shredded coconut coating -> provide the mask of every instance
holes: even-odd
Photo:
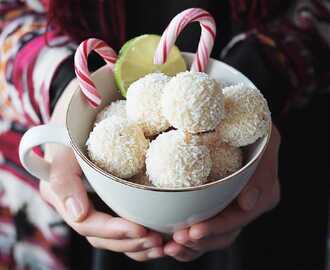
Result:
[[[206,145],[210,152],[212,163],[212,168],[210,174],[208,178],[209,181],[213,181],[218,180],[227,176],[235,172],[241,168],[243,164],[243,155],[242,151],[239,147],[235,147],[221,141],[218,132],[212,132],[200,135],[202,143]]]
[[[248,145],[254,143],[259,138],[265,136],[268,132],[269,126],[271,119],[271,114],[266,100],[258,89],[246,86],[242,84],[237,84],[239,85],[230,86],[223,89],[225,100],[225,106],[226,116],[217,128],[221,135],[223,141],[233,146],[239,147]]]
[[[243,157],[242,150],[237,147],[231,146],[225,143],[221,143],[214,146],[216,147],[210,149],[210,152],[213,165],[211,171],[209,178],[211,181],[218,180],[227,176],[235,172],[241,168],[243,163]]]
[[[141,171],[145,164],[145,157],[149,142],[145,137],[142,130],[139,126],[128,121],[127,119],[113,116],[103,120],[96,125],[90,134],[86,144],[89,157],[97,166],[118,177],[125,178],[129,178],[135,175]]]
[[[116,116],[124,118],[126,118],[126,100],[120,100],[113,102],[104,108],[103,110],[98,113],[96,117],[95,124],[96,124],[105,119],[112,116]]]
[[[150,137],[168,129],[170,126],[169,122],[166,119],[161,112],[161,106],[160,102],[164,87],[169,81],[170,77],[164,74],[160,73],[153,73],[147,75],[131,84],[127,92],[127,105],[126,107],[128,119],[140,125],[143,129],[144,133],[146,137]]]
[[[154,186],[162,188],[177,188],[197,186],[205,183],[211,170],[212,164],[208,148],[204,145],[199,144],[197,136],[185,134],[183,131],[173,130],[158,136],[155,140],[151,142],[150,146],[147,152],[146,161],[146,170],[150,180]]]
[[[178,74],[170,80],[170,81],[165,87],[161,103],[163,115],[164,115],[171,125],[178,129],[192,133],[196,133],[214,130],[224,116],[224,100],[222,90],[218,82],[211,78],[206,73],[186,71]]]

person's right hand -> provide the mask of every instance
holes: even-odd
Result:
[[[162,237],[157,233],[149,231],[144,227],[121,218],[113,217],[109,215],[95,210],[88,198],[85,188],[81,179],[81,170],[71,149],[67,147],[56,145],[56,149],[51,155],[52,163],[51,167],[50,182],[40,181],[40,190],[42,198],[52,205],[64,219],[68,225],[81,235],[85,237],[94,247],[124,253],[131,258],[138,261],[143,261],[156,258],[163,256]]]

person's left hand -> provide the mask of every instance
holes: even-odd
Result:
[[[278,203],[280,199],[280,190],[277,172],[278,162],[277,163],[280,140],[280,136],[275,126],[273,126],[272,133],[269,144],[254,174],[247,185],[239,195],[236,201],[235,201],[218,215],[208,220],[190,227],[190,228],[175,232],[173,236],[173,240],[165,245],[164,250],[165,254],[174,258],[179,261],[190,261],[195,259],[208,251],[223,249],[231,245],[235,240],[243,227],[262,214],[274,208]]]

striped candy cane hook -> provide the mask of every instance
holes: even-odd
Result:
[[[90,77],[90,73],[88,69],[88,56],[90,52],[94,50],[96,52],[102,57],[109,66],[113,69],[117,58],[116,52],[103,41],[95,38],[91,38],[82,42],[77,49],[75,53],[74,61],[75,65],[75,72],[81,89],[83,93],[86,97],[89,104],[94,108],[95,108],[101,104],[101,96],[97,90],[93,82]]]
[[[199,22],[201,27],[201,36],[195,58],[191,67],[191,71],[199,71],[201,72],[205,70],[213,47],[215,39],[216,33],[216,25],[214,20],[212,16],[206,11],[202,9],[198,8],[192,8],[185,10],[174,17],[164,32],[155,53],[154,60],[154,64],[164,64],[166,61],[169,53],[177,38],[185,27],[190,23],[195,22]]]

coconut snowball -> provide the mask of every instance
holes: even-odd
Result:
[[[210,180],[217,180],[225,177],[235,172],[241,168],[243,163],[243,158],[242,151],[240,148],[229,145],[225,143],[220,143],[211,148],[210,152],[213,165],[209,177]]]
[[[179,188],[197,186],[205,183],[210,172],[212,164],[208,148],[204,145],[198,144],[198,140],[197,136],[191,135],[178,130],[174,130],[161,134],[153,141],[152,141],[146,155],[146,168],[149,178],[153,185],[162,188]]]
[[[241,168],[243,164],[243,154],[241,149],[227,144],[221,141],[217,132],[210,132],[212,133],[202,134],[201,139],[202,143],[206,145],[209,149],[212,162],[212,168],[209,177],[208,176],[209,181],[213,181],[218,180],[227,176],[235,172]]]
[[[218,127],[220,133],[223,141],[233,146],[239,147],[248,145],[254,143],[257,139],[266,135],[268,131],[271,119],[270,111],[266,100],[258,89],[241,84],[230,86],[223,89],[225,100],[225,104],[226,118],[222,121]]]
[[[161,106],[160,102],[164,87],[171,78],[161,73],[153,73],[147,75],[131,84],[128,89],[126,99],[127,97],[127,107],[126,105],[127,115],[128,119],[140,125],[143,129],[145,136],[149,137],[158,134],[163,131],[164,131],[171,126],[161,112]]]
[[[137,174],[144,168],[146,151],[149,145],[149,141],[144,136],[142,129],[137,125],[130,122],[126,119],[115,116],[112,116],[103,120],[96,125],[90,134],[86,144],[89,157],[97,166],[118,177],[125,178],[129,178]]]
[[[186,131],[190,133],[198,133],[213,130],[220,122],[223,117],[224,119],[224,103],[222,90],[219,84],[205,73],[187,71],[178,74],[170,80],[170,81],[165,87],[161,102],[162,112],[171,125],[178,129]]]
[[[126,101],[124,100],[119,100],[114,102],[113,102],[108,106],[106,106],[103,110],[98,113],[96,117],[95,124],[96,124],[105,119],[112,116],[116,116],[126,118]]]

